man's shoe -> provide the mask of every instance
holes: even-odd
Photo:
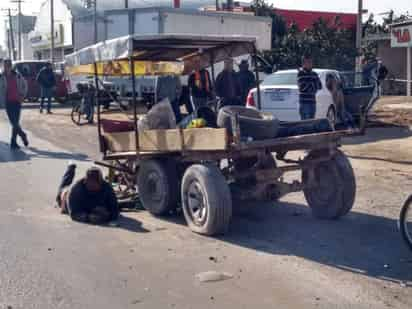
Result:
[[[14,143],[10,145],[10,149],[14,151],[16,150],[20,150],[20,146],[16,143],[14,145]]]
[[[43,109],[41,107],[39,111],[40,113],[41,115],[43,113]]]
[[[47,114],[51,114],[53,113],[49,110],[48,109]]]
[[[29,146],[29,142],[27,136],[23,136],[22,139],[24,146],[27,147]]]

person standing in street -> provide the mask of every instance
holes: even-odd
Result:
[[[322,89],[322,84],[319,77],[317,73],[313,71],[313,61],[311,55],[305,55],[302,59],[302,67],[303,68],[299,69],[297,80],[299,92],[300,114],[301,120],[314,119],[316,114],[316,93]]]
[[[194,60],[194,65],[195,69],[189,77],[188,84],[190,91],[192,102],[196,110],[197,109],[202,106],[206,106],[208,100],[210,100],[214,98],[212,83],[209,72],[205,69],[200,69],[201,65],[199,57]]]
[[[246,101],[249,91],[256,86],[256,81],[255,76],[249,69],[249,64],[248,60],[245,59],[240,62],[239,67],[239,71],[237,74],[241,92],[240,98],[242,104],[246,104]]]
[[[17,142],[17,135],[21,138],[26,148],[29,144],[26,133],[22,129],[20,125],[20,118],[23,99],[26,95],[28,88],[26,80],[18,73],[12,69],[12,64],[11,60],[5,60],[3,64],[4,68],[3,72],[0,77],[0,101],[2,102],[0,105],[4,105],[12,128],[10,147],[13,150],[17,150],[20,148]]]
[[[241,94],[240,87],[237,74],[234,70],[234,62],[232,58],[224,60],[224,70],[217,76],[216,81],[216,93],[220,98],[221,101],[219,105],[220,108],[224,106],[231,105],[241,105],[241,100],[240,98]]]
[[[39,72],[36,78],[36,79],[39,84],[41,88],[41,96],[40,113],[42,113],[43,112],[44,102],[47,98],[48,103],[47,104],[47,113],[51,115],[51,102],[53,94],[54,89],[56,85],[56,80],[55,75],[53,71],[51,63],[47,63]]]

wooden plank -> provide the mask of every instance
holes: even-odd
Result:
[[[182,150],[181,138],[179,129],[172,129],[168,130],[148,130],[139,132],[139,151],[157,151],[174,152]]]
[[[200,128],[194,129],[187,129],[183,130],[183,135],[184,147],[186,151],[213,151],[226,150],[228,143],[228,137],[226,129]]]
[[[108,149],[109,151],[114,153],[119,152],[127,152],[134,151],[135,153],[136,148],[135,133],[133,132],[121,132],[119,133],[104,133],[104,137],[105,137],[108,144]]]

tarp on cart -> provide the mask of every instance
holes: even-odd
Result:
[[[254,46],[257,38],[242,36],[220,36],[180,35],[169,34],[165,35],[130,35],[98,43],[82,49],[65,57],[67,67],[81,67],[90,69],[90,65],[95,63],[110,63],[110,67],[115,67],[117,62],[120,63],[132,59],[138,63],[150,62],[163,64],[169,62],[174,63],[179,62],[184,64],[184,70],[188,71],[192,70],[191,63],[194,58],[200,56],[201,67],[206,67],[213,63],[221,62],[226,59],[254,53]],[[152,69],[155,74],[156,68]],[[117,72],[113,72],[115,76]]]

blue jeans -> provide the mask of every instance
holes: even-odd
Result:
[[[301,120],[303,120],[314,119],[316,114],[316,104],[306,103],[304,104],[300,104],[300,109],[299,109]]]
[[[53,94],[53,88],[48,88],[42,87],[41,90],[41,100],[40,109],[42,110],[44,106],[44,102],[46,98],[48,101],[47,107],[47,111],[50,111],[51,109],[51,102]]]

